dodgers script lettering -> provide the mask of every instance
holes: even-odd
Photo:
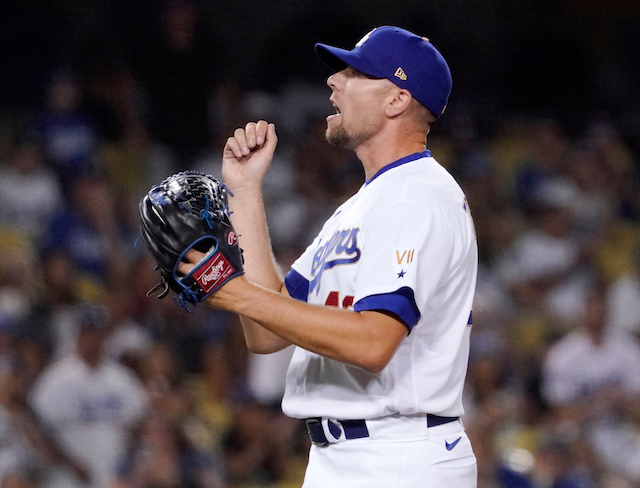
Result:
[[[359,260],[361,255],[361,251],[358,247],[357,242],[357,236],[360,228],[353,228],[336,231],[331,238],[324,243],[320,245],[314,256],[312,266],[311,272],[314,277],[310,282],[309,293],[315,290],[318,293],[322,275],[324,271],[339,265],[353,264]]]

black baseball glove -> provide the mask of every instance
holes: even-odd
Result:
[[[152,188],[139,204],[140,228],[143,239],[158,265],[162,281],[147,293],[148,297],[158,291],[158,298],[163,298],[172,290],[178,294],[179,304],[184,307],[189,303],[197,305],[230,279],[244,273],[242,253],[238,245],[237,236],[230,221],[227,203],[227,192],[224,186],[211,176],[196,171],[185,171],[171,176]],[[179,274],[176,268],[190,248],[205,253],[205,257],[186,277]]]

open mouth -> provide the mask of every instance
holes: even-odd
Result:
[[[327,117],[327,122],[334,120],[339,119],[339,116],[341,116],[341,110],[331,97],[329,100],[334,108],[334,112],[329,114]]]

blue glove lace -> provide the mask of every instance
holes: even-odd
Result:
[[[189,287],[184,287],[183,291],[182,291],[178,297],[173,297],[177,305],[183,308],[188,312],[190,312],[189,307],[188,309],[187,304],[191,303],[197,305],[198,302],[197,297],[197,293]]]
[[[205,221],[209,227],[209,228],[213,229],[213,226],[211,222],[211,219],[213,215],[209,210],[210,204],[208,196],[205,195],[205,205],[204,209],[200,212],[199,217],[205,220]]]

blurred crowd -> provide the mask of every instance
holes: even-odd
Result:
[[[194,35],[194,13],[186,2],[166,11],[164,32],[144,64],[99,63],[88,73],[62,66],[51,75],[46,99],[38,109],[6,117],[0,131],[0,488],[244,488],[301,486],[309,444],[302,421],[285,418],[279,407],[290,350],[266,357],[247,353],[238,317],[199,306],[186,311],[169,298],[159,300],[145,296],[160,278],[143,244],[138,242],[138,202],[153,184],[180,170],[195,169],[220,177],[220,154],[226,138],[246,121],[265,118],[276,123],[280,141],[264,193],[275,255],[284,272],[312,239],[328,215],[363,183],[363,172],[354,154],[324,142],[325,117],[331,110],[328,88],[298,81],[273,92],[247,91],[202,69],[207,52]],[[464,419],[478,459],[479,488],[640,488],[640,164],[634,143],[624,139],[614,122],[603,118],[583,121],[581,133],[569,135],[555,117],[507,117],[486,130],[468,113],[450,113],[444,127],[435,126],[428,145],[437,159],[458,179],[470,202],[481,251]]]

